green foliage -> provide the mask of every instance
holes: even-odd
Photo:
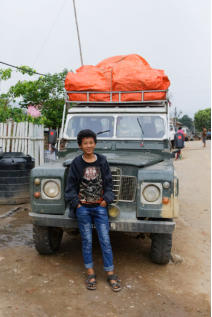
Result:
[[[8,95],[6,94],[1,94],[0,97],[0,107],[7,106],[8,105],[10,101]]]
[[[200,110],[196,113],[195,114],[194,118],[195,126],[197,130],[201,131],[204,126],[207,129],[211,128],[211,108],[207,108],[203,110]]]
[[[187,126],[188,128],[192,130],[193,126],[193,122],[192,118],[191,118],[187,115],[183,115],[183,117],[178,120],[178,121],[182,123],[183,126]]]
[[[5,69],[0,69],[0,80],[9,80],[7,79],[11,78],[11,76],[12,70],[9,68]]]
[[[29,74],[27,75],[32,76],[36,71],[31,68],[27,66],[21,66],[18,68],[19,69],[17,70],[23,74]]]
[[[65,102],[64,99],[56,99],[58,100],[52,99],[48,99],[44,104],[41,111],[42,115],[45,116],[46,120],[45,119],[45,124],[47,127],[51,127],[55,129],[58,127],[61,127],[62,121],[63,110],[64,102]]]

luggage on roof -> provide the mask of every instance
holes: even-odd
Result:
[[[88,101],[86,91],[92,91],[97,93],[89,93],[89,101],[100,102],[120,102],[119,91],[125,92],[121,97],[121,102],[136,101],[145,101],[162,100],[166,99],[166,91],[171,83],[163,70],[153,69],[144,58],[136,54],[130,54],[132,55],[127,55],[111,57],[104,60],[95,66],[87,65],[83,66],[76,70],[77,73],[69,72],[65,80],[65,87],[68,93],[70,101],[79,101],[84,102]],[[145,91],[142,97],[140,92],[136,91]],[[113,92],[111,101],[111,91]]]

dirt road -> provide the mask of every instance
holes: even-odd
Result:
[[[94,256],[98,281],[98,289],[94,291],[87,291],[84,285],[85,274],[82,261],[79,236],[71,236],[65,235],[60,252],[53,256],[39,256],[33,247],[32,238],[32,227],[27,212],[21,212],[12,217],[0,221],[0,317],[48,317],[78,317],[120,317],[159,317],[210,316],[210,308],[209,304],[210,296],[210,142],[206,143],[208,148],[204,149],[199,141],[194,141],[186,144],[183,154],[183,159],[175,162],[176,171],[180,180],[180,215],[174,237],[172,252],[178,263],[170,263],[165,266],[159,266],[150,262],[148,256],[150,245],[149,239],[140,239],[119,233],[112,233],[112,243],[115,259],[116,270],[122,280],[123,290],[119,293],[113,293],[106,283],[102,265],[100,250],[96,241]],[[0,206],[1,214],[13,206]]]

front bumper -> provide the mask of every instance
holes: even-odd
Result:
[[[118,220],[113,220],[109,219],[110,225],[110,231],[130,232],[153,233],[172,233],[175,228],[175,222],[171,221],[156,221],[140,220],[130,219],[122,221]],[[40,226],[60,227],[65,228],[78,228],[78,226],[76,218],[69,218],[67,214],[63,215],[40,214],[31,212],[29,214],[32,218],[33,224]]]

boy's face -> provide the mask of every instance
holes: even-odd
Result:
[[[81,143],[80,147],[85,154],[93,154],[94,150],[96,146],[96,144],[93,138],[91,137],[86,137],[82,139],[82,143]]]

